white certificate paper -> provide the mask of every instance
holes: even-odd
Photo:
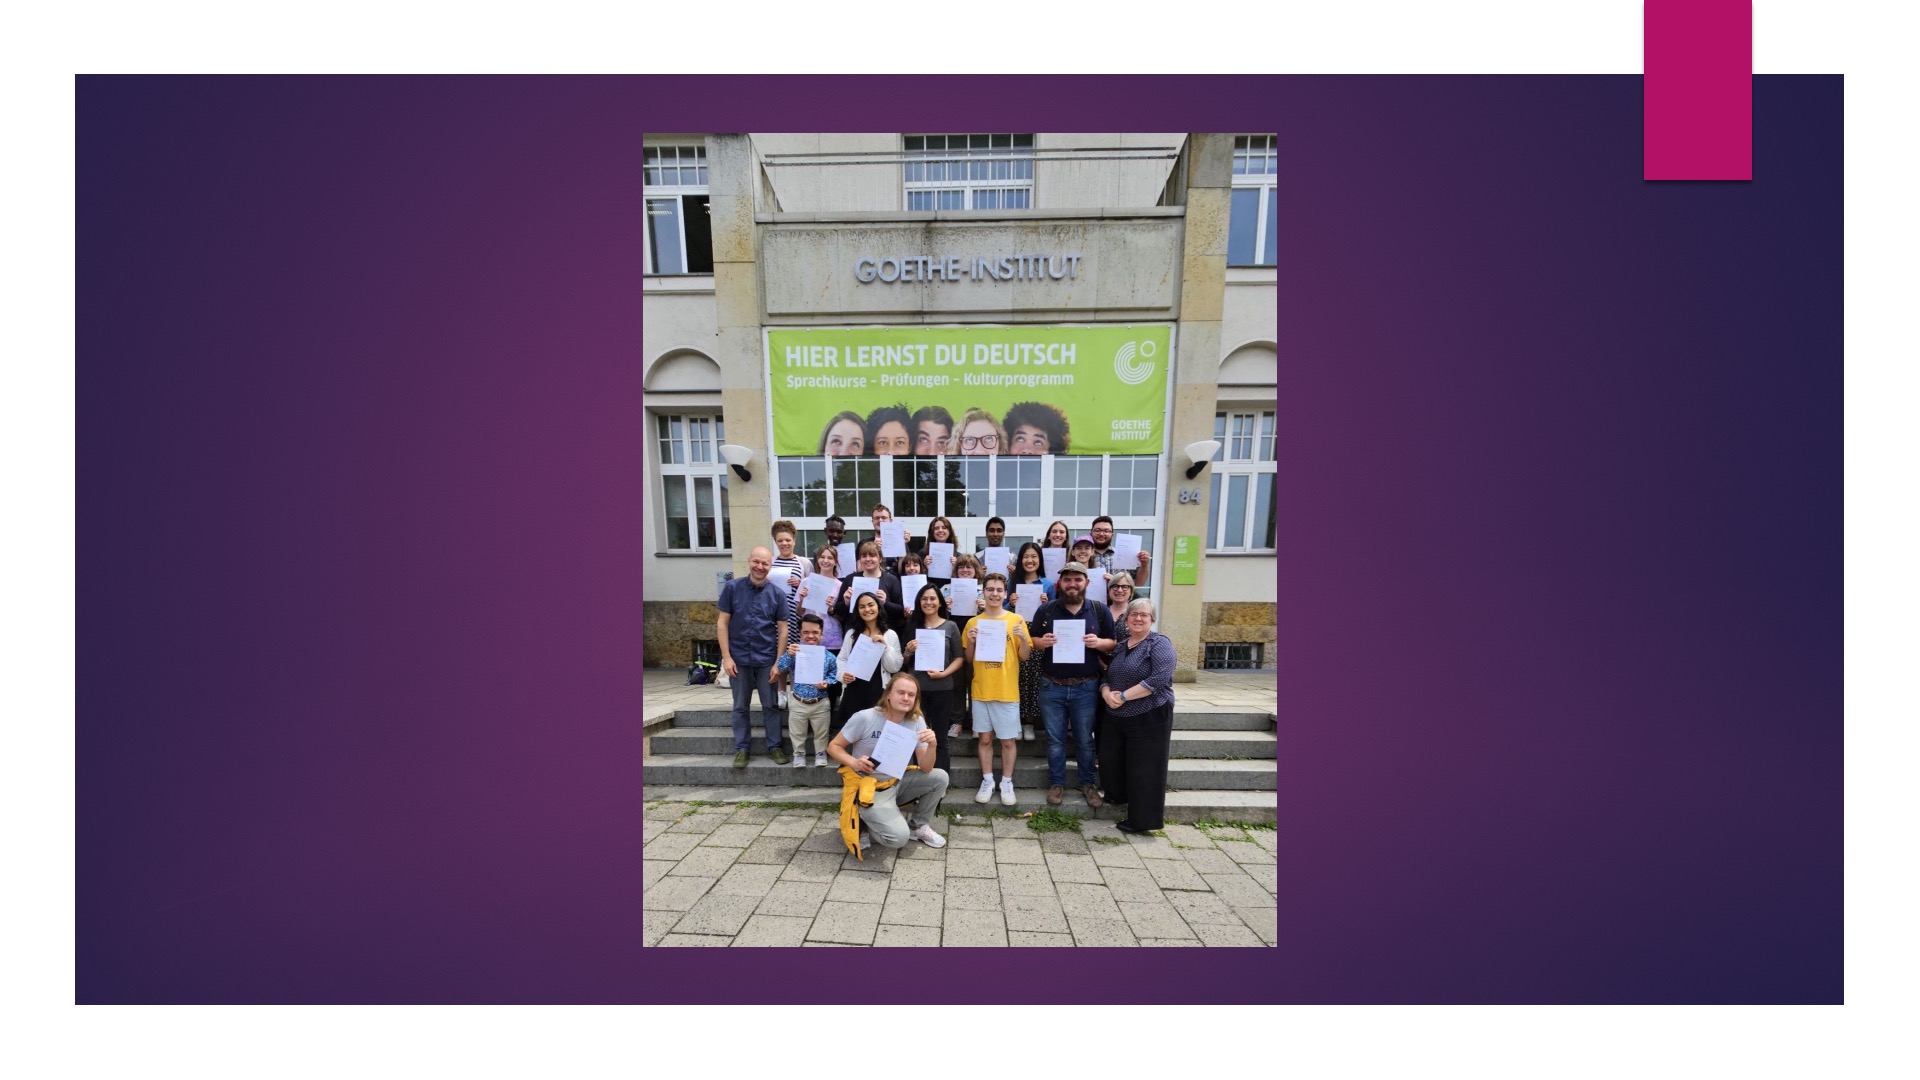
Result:
[[[948,661],[945,655],[946,632],[944,628],[937,630],[920,629],[915,632],[916,649],[914,669],[920,671],[937,671],[946,667]]]
[[[975,623],[976,636],[974,660],[986,662],[1005,662],[1007,647],[1007,625],[1003,621],[983,619]]]
[[[902,724],[884,722],[870,756],[876,763],[876,773],[888,778],[898,778],[904,776],[918,743],[917,732]]]
[[[900,579],[903,602],[911,612],[918,609],[918,597],[921,589],[928,584],[928,575],[902,575]]]
[[[1063,548],[1044,548],[1041,552],[1043,563],[1043,575],[1050,580],[1057,579],[1062,568],[1067,560],[1068,550]]]
[[[1015,610],[1021,617],[1030,621],[1045,602],[1044,585],[1037,583],[1020,584],[1015,587],[1016,599]]]
[[[826,680],[824,672],[826,651],[825,646],[801,644],[794,665],[794,683],[804,685],[815,685]]]
[[[1108,574],[1104,569],[1095,567],[1088,569],[1087,575],[1086,600],[1105,603],[1107,594],[1106,589]]]
[[[836,551],[838,562],[838,568],[843,575],[848,575],[857,572],[856,545],[850,542],[837,544]]]
[[[979,610],[978,600],[979,596],[978,582],[971,578],[955,578],[949,584],[949,605],[951,613],[956,616],[971,616],[977,614]]]
[[[863,593],[881,594],[880,579],[861,576],[853,576],[851,583],[851,587],[848,599],[850,605]]]
[[[884,643],[860,633],[856,638],[845,669],[857,679],[866,680],[872,678],[885,652]]]
[[[904,522],[882,522],[879,527],[879,535],[882,556],[886,558],[897,558],[906,555],[904,529]]]
[[[1112,570],[1134,572],[1139,569],[1139,556],[1141,549],[1141,536],[1130,534],[1116,534],[1112,540],[1113,560]]]
[[[804,586],[806,594],[802,601],[803,609],[823,615],[827,613],[839,589],[839,580],[823,575],[812,574],[807,577]]]
[[[928,576],[947,580],[953,576],[953,558],[956,551],[952,543],[929,542],[927,550],[927,566]]]
[[[982,562],[985,573],[1006,573],[1010,564],[1011,554],[1010,548],[1002,547],[987,547],[982,554]]]
[[[1085,619],[1057,620],[1053,623],[1052,631],[1056,639],[1051,651],[1053,663],[1061,664],[1081,664],[1086,660],[1084,636],[1087,632]]]

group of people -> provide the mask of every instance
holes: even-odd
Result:
[[[828,541],[809,558],[795,553],[797,532],[789,520],[773,523],[773,548],[753,548],[747,577],[728,580],[720,595],[717,637],[733,701],[734,768],[746,768],[751,744],[750,699],[760,695],[766,744],[773,762],[805,768],[808,741],[814,748],[813,764],[901,782],[860,814],[876,841],[893,848],[913,839],[941,846],[929,823],[946,791],[950,739],[971,728],[983,775],[976,802],[1017,806],[1014,776],[1020,741],[1033,741],[1036,725],[1047,738],[1049,805],[1063,802],[1069,743],[1075,753],[1081,795],[1091,807],[1126,805],[1125,832],[1161,828],[1173,703],[1174,648],[1155,630],[1155,605],[1137,594],[1132,571],[1115,568],[1114,522],[1103,514],[1077,539],[1063,520],[1050,524],[1041,542],[1006,551],[1004,520],[989,519],[983,548],[959,552],[950,520],[936,516],[921,539],[902,528],[905,553],[886,558],[878,539],[859,542],[851,568],[839,565],[846,523],[836,515],[825,522]],[[903,724],[915,736],[915,777],[884,777],[870,755],[885,723]],[[927,574],[933,544],[954,545],[948,577]],[[1026,617],[1009,608],[1021,585],[1038,586],[1039,607]],[[820,679],[795,679],[804,650],[816,648]],[[975,613],[954,616],[955,582],[971,579],[959,588]],[[874,533],[893,520],[888,506],[873,508]],[[1097,575],[1105,582],[1106,600],[1089,599],[1088,584]],[[877,658],[868,675],[856,675],[856,653]],[[1143,550],[1136,555],[1143,577],[1152,556]],[[1046,558],[1046,548],[1065,548],[1064,555]],[[916,804],[911,822],[898,808]]]
[[[823,429],[818,452],[823,456],[906,455],[994,456],[1005,455],[1032,456],[1067,453],[1070,431],[1066,415],[1056,406],[1040,402],[1019,402],[1010,407],[1002,418],[982,408],[965,409],[958,422],[944,406],[931,405],[912,412],[904,403],[881,407],[863,417],[855,410],[844,410],[833,417]]]

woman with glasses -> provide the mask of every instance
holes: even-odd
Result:
[[[1126,571],[1119,571],[1110,575],[1107,582],[1108,607],[1117,627],[1124,627],[1127,607],[1135,597],[1135,583],[1132,574]]]
[[[1116,645],[1099,694],[1110,715],[1108,736],[1100,745],[1100,773],[1108,803],[1127,806],[1127,818],[1115,826],[1124,833],[1144,833],[1164,827],[1165,788],[1169,764],[1175,658],[1172,641],[1152,629],[1156,612],[1150,599],[1134,599],[1126,609],[1125,635]]]
[[[998,419],[984,409],[973,408],[966,411],[948,449],[948,453],[964,456],[998,456],[1006,444],[1005,432],[1001,427]]]

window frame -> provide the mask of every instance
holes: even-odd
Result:
[[[1243,190],[1255,190],[1254,245],[1252,262],[1241,263],[1227,262],[1230,267],[1262,268],[1277,267],[1277,252],[1269,249],[1269,233],[1275,228],[1271,218],[1277,211],[1277,135],[1242,135],[1235,138],[1232,190],[1236,193]],[[1229,253],[1234,233],[1234,219],[1230,206],[1229,223]]]
[[[1277,410],[1267,406],[1223,404],[1216,406],[1215,437],[1221,444],[1213,458],[1210,498],[1210,518],[1206,550],[1208,554],[1273,554],[1275,545],[1252,542],[1265,540],[1258,513],[1258,483],[1270,484],[1271,511],[1277,516]],[[1246,496],[1241,509],[1241,545],[1220,544],[1228,535],[1230,498],[1226,497],[1237,477],[1246,477]],[[1247,434],[1236,433],[1236,421],[1248,420]],[[1247,451],[1243,454],[1238,451],[1243,440]]]
[[[879,462],[880,485],[875,499],[893,508],[895,518],[923,527],[934,515],[902,512],[900,490],[896,485],[897,462],[934,462],[937,485],[932,489],[936,504],[963,535],[977,540],[990,516],[1006,519],[1010,544],[1015,536],[1039,536],[1057,517],[1087,523],[1103,513],[1113,517],[1116,531],[1142,535],[1144,550],[1155,556],[1152,578],[1164,572],[1158,541],[1163,530],[1165,454],[965,457],[945,455],[933,457],[864,455],[858,458],[836,458],[813,454],[776,457],[774,464],[774,510],[777,517],[792,520],[803,537],[814,540],[841,499],[834,462]],[[1077,462],[1101,461],[1101,508],[1090,514],[1052,514],[1056,492],[1055,469],[1061,460]],[[950,497],[969,497],[949,487],[951,465],[963,462],[983,462],[988,479],[984,513],[950,513]],[[1137,485],[1137,466],[1146,464],[1154,477],[1152,513],[1113,513],[1113,467],[1119,461],[1136,463],[1134,482],[1123,488],[1133,498],[1150,489]],[[1015,514],[1002,496],[1016,500],[1034,490],[1021,481],[1001,487],[1002,462],[1039,463],[1038,515]],[[848,540],[865,539],[870,533],[871,502],[862,509],[857,495],[853,510],[837,510],[846,523]],[[809,490],[818,492],[829,514],[801,514]],[[827,462],[819,481],[807,481],[807,462]],[[794,468],[803,479],[800,487],[785,486],[788,468]],[[1138,583],[1138,596],[1153,596],[1152,580]],[[786,500],[795,492],[802,492],[798,508]],[[1030,470],[1017,466],[1005,472],[1022,473]],[[873,490],[861,484],[856,489],[863,493]],[[929,491],[915,484],[916,495]],[[979,489],[969,489],[971,496],[978,497]]]
[[[709,178],[705,144],[685,143],[663,143],[643,146],[643,275],[649,276],[688,276],[711,275],[712,269],[692,271],[687,240],[687,222],[690,215],[687,197],[694,196],[710,199],[710,182],[659,184],[646,184],[644,178],[657,169],[673,169],[676,173],[675,180],[683,179],[678,173],[690,167],[696,169],[696,179]],[[670,200],[676,204],[674,215],[680,264],[678,269],[663,269],[658,266],[654,251],[654,203]],[[701,204],[703,213],[708,215],[708,247],[711,248],[710,200]],[[669,150],[675,155],[671,164],[659,160]],[[691,150],[691,159],[685,156]]]
[[[656,423],[652,445],[660,478],[661,552],[676,554],[730,554],[732,550],[728,469],[718,451],[725,440],[723,414],[717,410],[697,412],[665,411],[651,413]],[[716,544],[700,545],[699,495],[703,486],[713,499]],[[675,515],[670,510],[669,489],[677,483],[685,500],[686,515]],[[673,524],[678,519],[686,522],[688,544],[683,546],[674,544]],[[668,445],[685,448],[684,461],[669,461]],[[706,423],[706,436],[697,442],[694,435],[696,421]],[[675,420],[683,422],[683,432],[676,437],[670,424]],[[695,447],[705,449],[708,460],[701,461]]]
[[[1036,206],[1034,133],[935,133],[902,135],[902,209],[911,212],[937,212],[941,210],[1011,210],[1032,209]],[[980,206],[981,196],[987,192],[1025,192],[1025,206]],[[924,166],[938,162],[945,172],[958,164],[967,175],[963,178],[925,179]],[[938,206],[939,194],[958,192],[962,197],[960,206]],[[931,194],[936,205],[916,209],[912,206],[916,194]],[[993,163],[1009,162],[1008,177],[993,177]],[[987,162],[987,177],[974,179],[972,164],[978,162]],[[924,140],[946,140],[938,150],[928,148]],[[956,148],[950,144],[952,139],[966,139],[967,145]],[[922,179],[913,180],[915,166],[923,166]],[[1006,146],[994,145],[994,139],[1008,139]],[[986,139],[986,146],[973,146],[975,139]],[[922,140],[919,147],[913,146],[915,140]]]

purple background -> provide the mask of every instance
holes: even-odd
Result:
[[[854,79],[79,79],[78,84],[77,999],[83,1002],[818,1000],[819,966],[801,952],[640,949],[640,318],[639,133],[644,130],[1278,130],[1281,135],[1281,938],[1279,950],[1079,952],[1007,954],[1008,979],[940,981],[935,1000],[1004,1000],[1008,982],[1055,1001],[1839,1001],[1841,994],[1841,88],[1837,76],[1756,79],[1754,183],[1643,183],[1638,78],[992,78],[943,100]]]

